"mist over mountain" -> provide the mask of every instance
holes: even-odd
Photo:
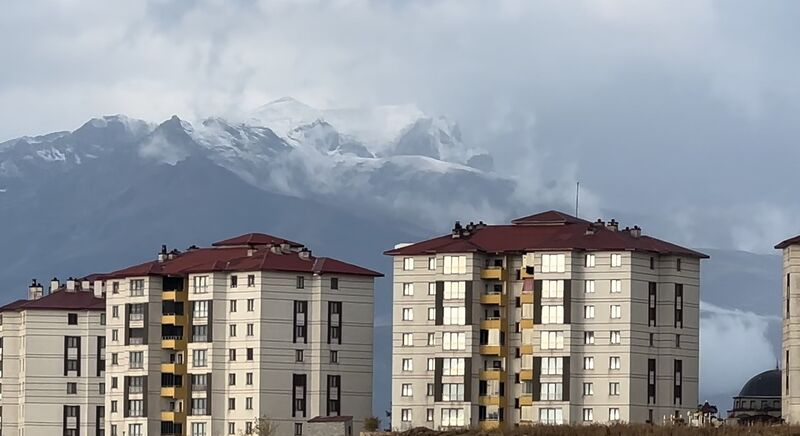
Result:
[[[538,187],[495,168],[493,155],[462,140],[459,124],[442,116],[429,116],[411,105],[319,110],[288,97],[268,104],[237,120],[212,117],[191,123],[176,116],[158,123],[114,115],[92,119],[75,130],[21,137],[0,143],[0,258],[1,298],[6,301],[22,296],[28,281],[107,271],[153,258],[162,243],[179,249],[253,231],[269,232],[308,244],[314,252],[354,262],[388,274],[376,284],[375,392],[374,408],[379,417],[388,406],[390,384],[391,264],[381,252],[397,243],[413,241],[443,232],[457,219],[498,223],[546,208],[570,210],[572,206],[547,193],[548,185]],[[700,250],[711,254],[702,271],[701,396],[729,408],[730,397],[750,376],[774,366],[780,339],[780,266],[778,256],[723,250]],[[739,365],[727,365],[732,355]],[[670,240],[670,234],[653,235]]]

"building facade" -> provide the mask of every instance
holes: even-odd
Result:
[[[0,434],[16,436],[87,435],[105,435],[105,411],[104,404],[105,382],[105,303],[101,295],[95,295],[88,282],[81,282],[71,279],[64,285],[52,280],[49,294],[45,294],[43,286],[35,281],[30,286],[28,299],[15,301],[0,308],[0,398],[1,413]]]
[[[781,411],[783,419],[788,423],[796,425],[800,423],[800,305],[797,300],[800,296],[800,235],[780,243],[774,248],[782,250],[782,318],[782,345],[781,368],[782,373],[781,390]]]
[[[402,244],[385,253],[394,257],[392,399],[392,427],[399,430],[420,426],[438,429],[473,426],[488,428],[537,423],[566,424],[621,422],[664,422],[676,414],[684,417],[697,406],[698,388],[699,270],[703,254],[641,234],[639,227],[620,229],[615,221],[591,223],[553,210],[516,220],[510,225],[456,224],[451,234],[413,244]]]
[[[206,436],[247,434],[259,421],[268,420],[278,436],[303,436],[308,421],[319,416],[353,416],[353,429],[358,432],[372,409],[372,340],[374,279],[382,274],[331,258],[315,257],[303,245],[265,234],[247,234],[202,248],[192,247],[182,252],[163,248],[157,259],[103,275],[94,284],[106,292],[107,324],[106,422],[110,436],[177,435]]]

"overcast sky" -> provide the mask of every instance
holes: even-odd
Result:
[[[537,184],[552,183],[568,195],[576,178],[585,186],[587,204],[640,218],[673,239],[697,246],[730,247],[769,252],[776,241],[800,232],[795,176],[800,151],[796,143],[800,122],[800,63],[796,46],[800,33],[796,25],[800,2],[483,1],[397,2],[337,1],[157,1],[56,0],[5,4],[0,19],[0,139],[75,128],[92,116],[120,113],[155,121],[177,114],[187,119],[243,111],[288,94],[318,107],[414,103],[430,114],[443,114],[460,122],[466,140],[492,150],[502,171]]]

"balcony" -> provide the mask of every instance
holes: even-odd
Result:
[[[492,317],[488,319],[481,320],[480,324],[480,328],[487,330],[493,329],[500,330],[502,325],[502,320],[498,317]]]
[[[534,267],[532,266],[526,266],[520,269],[520,279],[524,280],[527,279],[534,279]]]
[[[493,419],[489,417],[487,417],[487,419],[480,422],[480,429],[484,431],[486,431],[495,430],[500,428],[500,422],[497,418]]]
[[[533,404],[533,399],[532,394],[528,393],[523,393],[519,398],[519,404],[521,407],[524,406],[532,406]]]
[[[492,368],[491,369],[481,370],[479,374],[479,380],[496,380],[500,381],[505,380],[506,377],[505,370]]]
[[[534,304],[533,292],[523,292],[520,296],[520,304]]]
[[[532,345],[522,345],[520,348],[520,354],[523,355],[530,355],[534,354],[534,346]]]
[[[532,381],[533,379],[533,370],[531,369],[522,369],[520,372],[520,377],[519,377],[521,381]]]
[[[180,314],[176,314],[163,314],[161,320],[161,324],[180,325],[186,325],[186,319],[184,315]]]
[[[184,291],[172,290],[166,290],[162,292],[162,300],[167,301],[186,301],[186,294]]]
[[[499,292],[490,292],[480,295],[480,303],[482,304],[497,305],[501,306],[505,304],[505,299],[503,294]]]
[[[520,328],[521,330],[528,329],[533,329],[534,327],[534,323],[532,319],[521,319],[520,322]]]
[[[178,386],[162,386],[160,390],[160,396],[170,398],[176,398],[178,391],[181,388]]]
[[[186,417],[185,412],[179,411],[170,410],[166,411],[161,411],[161,421],[177,422],[184,421]]]
[[[480,355],[497,356],[504,356],[504,347],[500,345],[481,345],[479,351]]]
[[[182,349],[186,348],[186,341],[183,336],[162,336],[162,348],[167,349]]]
[[[176,363],[161,363],[161,373],[182,374],[186,374],[186,370],[187,368],[185,363]]]
[[[494,280],[507,281],[507,272],[505,268],[497,266],[489,266],[491,267],[484,268],[481,272],[481,279],[486,280]]]
[[[485,406],[500,406],[503,402],[503,398],[499,394],[490,394],[484,395],[479,397],[479,404]]]

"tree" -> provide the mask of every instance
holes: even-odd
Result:
[[[376,417],[372,416],[373,417],[369,417],[365,418],[364,425],[364,431],[369,432],[373,432],[378,431],[380,424],[380,419]]]
[[[278,425],[265,415],[263,415],[254,419],[251,432],[240,432],[240,434],[243,434],[259,436],[272,436],[276,433]]]

